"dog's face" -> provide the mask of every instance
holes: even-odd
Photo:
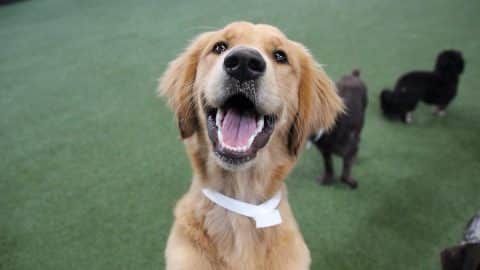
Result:
[[[338,112],[342,110],[342,104],[334,89],[333,84],[303,46],[286,38],[278,29],[268,25],[256,25],[245,22],[233,23],[218,31],[205,33],[199,36],[182,55],[172,62],[161,80],[160,91],[171,99],[170,103],[176,112],[182,137],[188,138],[196,133],[209,135],[199,137],[208,139],[209,148],[216,161],[224,168],[234,170],[254,164],[258,153],[268,146],[284,148],[287,154],[296,155],[306,136],[315,128],[327,128],[332,125]]]
[[[436,63],[435,70],[443,73],[455,75],[459,75],[463,72],[465,63],[462,55],[461,52],[454,50],[447,50],[442,52],[438,55]]]

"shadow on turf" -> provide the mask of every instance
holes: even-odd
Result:
[[[360,264],[364,264],[357,268],[384,269],[393,265],[393,269],[408,269],[422,265],[431,269],[440,265],[439,255],[445,243],[445,235],[442,227],[448,226],[448,222],[444,220],[435,220],[434,223],[441,223],[440,228],[436,228],[428,214],[431,210],[438,208],[441,198],[451,196],[445,190],[442,194],[431,192],[429,185],[415,186],[416,195],[409,198],[404,195],[409,192],[409,188],[405,186],[405,182],[410,181],[411,177],[403,179],[396,179],[397,184],[385,191],[378,203],[378,207],[371,212],[367,217],[354,225],[355,229],[350,235],[355,237],[347,238],[334,246],[322,251],[321,254],[312,254],[312,257],[317,257],[312,269],[324,263],[335,269],[353,269]],[[384,254],[396,254],[394,259]],[[433,243],[428,239],[436,239]],[[370,239],[369,243],[364,241]]]
[[[0,0],[0,6],[7,5],[15,4],[29,1],[31,0]]]

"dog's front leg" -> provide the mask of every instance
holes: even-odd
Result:
[[[358,187],[358,183],[356,179],[354,179],[351,175],[351,171],[356,155],[356,149],[353,153],[349,153],[344,157],[343,158],[343,168],[342,172],[341,181],[349,186],[353,189],[357,188]]]
[[[216,266],[209,260],[207,252],[201,252],[200,248],[194,246],[194,242],[186,236],[178,225],[174,224],[173,228],[168,240],[165,253],[166,261],[166,270],[216,270],[221,268]]]
[[[317,181],[322,185],[329,185],[333,183],[333,178],[334,174],[333,169],[333,163],[332,156],[331,152],[324,150],[320,149],[320,147],[318,147],[322,154],[324,161],[324,167],[325,171],[323,175],[318,177],[317,176]]]
[[[435,116],[442,117],[446,115],[446,111],[445,110],[446,106],[436,105],[438,106],[434,106],[434,110],[433,108],[434,114]]]

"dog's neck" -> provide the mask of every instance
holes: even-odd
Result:
[[[436,67],[434,70],[435,73],[438,74],[439,77],[447,83],[457,85],[459,80],[460,74],[453,73],[448,71],[445,71]]]
[[[278,166],[271,171],[266,170],[262,170],[257,167],[253,167],[237,171],[229,171],[217,165],[210,168],[211,172],[206,180],[205,185],[223,194],[248,203],[257,204],[262,202],[272,197],[281,187],[286,173],[282,172],[282,167]]]

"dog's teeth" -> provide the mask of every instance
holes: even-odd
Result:
[[[240,153],[245,152],[249,149],[249,146],[236,146],[238,147],[231,146],[227,144],[226,144],[222,141],[220,141],[221,146],[226,149],[232,151]]]
[[[222,131],[221,133],[221,128],[218,128],[217,134],[218,140],[223,148],[224,147],[225,147],[223,140]]]
[[[216,124],[218,128],[220,128],[222,119],[223,117],[223,113],[221,109],[217,109],[216,118]]]
[[[259,120],[257,122],[257,127],[253,134],[252,135],[249,139],[247,145],[243,148],[245,148],[244,151],[248,150],[251,146],[254,140],[259,133],[263,130],[264,124],[264,116],[261,116]]]
[[[257,133],[263,130],[264,124],[264,118],[262,115],[259,120],[257,122],[257,127],[256,131]]]
[[[249,148],[250,148],[253,142],[256,137],[257,133],[254,134],[249,138],[248,143],[246,147]]]

